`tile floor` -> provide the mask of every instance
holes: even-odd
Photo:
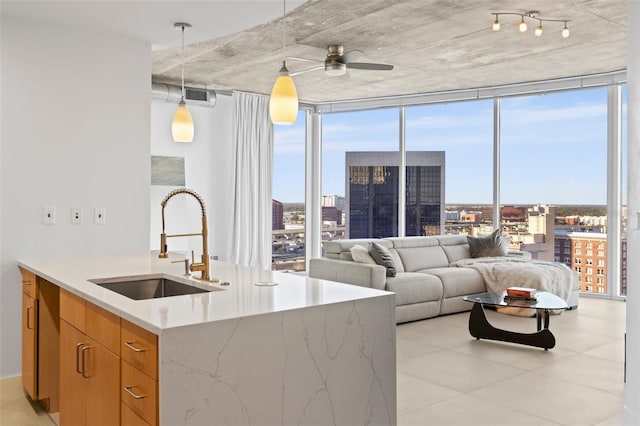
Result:
[[[624,339],[626,306],[625,302],[582,297],[579,309],[550,317],[550,329],[556,337],[556,347],[548,351],[509,343],[476,340],[469,335],[467,327],[468,314],[459,314],[399,325],[397,329],[397,369],[398,425],[576,425],[620,425],[623,402]],[[520,332],[535,332],[535,319],[509,316],[488,311],[487,315],[492,325]]]
[[[625,313],[625,302],[582,297],[579,309],[551,317],[550,328],[556,337],[557,346],[549,351],[506,343],[476,340],[469,335],[467,328],[468,313],[445,316],[397,326],[397,369],[398,425],[510,425],[620,425],[624,390],[623,379]],[[50,426],[55,423],[35,404],[31,404],[24,396],[19,377],[0,380],[0,425]],[[487,315],[494,325],[522,332],[535,331],[535,319],[506,316],[489,311]]]

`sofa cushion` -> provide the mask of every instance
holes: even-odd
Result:
[[[375,260],[371,257],[367,249],[360,245],[354,245],[350,250],[353,261],[359,263],[376,264]]]
[[[502,238],[500,234],[500,229],[496,229],[494,232],[487,236],[483,237],[475,237],[467,236],[471,257],[475,258],[480,257],[504,256],[507,254],[508,246],[505,239]]]
[[[375,241],[388,248],[394,247],[390,241],[374,239],[370,238],[371,239],[353,239],[337,240],[325,241],[323,244],[324,257],[333,259],[352,260],[350,250],[353,245],[360,245],[368,249],[372,241]]]
[[[431,301],[438,301],[442,298],[443,292],[442,284],[439,278],[433,275],[419,273],[406,272],[399,273],[394,277],[388,277],[385,289],[396,293],[396,306]]]
[[[440,267],[447,267],[449,262],[441,246],[435,246],[431,247],[396,248],[404,266],[404,270],[408,272],[413,272],[424,269]]]
[[[442,268],[433,268],[420,271],[419,272],[435,276],[439,278],[442,283],[443,291],[443,298],[447,298],[466,295],[483,292],[487,291],[482,275],[474,269],[458,267],[446,267]]]
[[[376,242],[372,242],[369,253],[373,259],[377,264],[385,267],[387,277],[396,277],[396,270],[393,258],[391,254],[387,248],[383,246]]]
[[[460,245],[455,245],[441,246],[446,255],[449,262],[450,263],[457,261],[457,260],[469,258],[471,257],[469,245],[465,243],[466,244]]]
[[[436,237],[427,237],[413,236],[411,237],[393,237],[385,238],[384,240],[392,243],[395,249],[402,248],[431,247],[440,245]]]

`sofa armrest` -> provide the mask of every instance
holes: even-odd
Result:
[[[368,264],[342,260],[322,258],[310,259],[309,266],[309,277],[322,279],[384,290],[386,283],[386,267],[379,265]]]

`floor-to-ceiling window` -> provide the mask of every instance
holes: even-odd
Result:
[[[491,208],[492,202],[493,140],[493,102],[488,100],[425,105],[405,108],[405,121],[406,151],[444,152],[444,164],[445,176],[441,183],[437,173],[422,175],[423,185],[443,185],[445,194],[442,200],[444,215],[445,232],[449,234],[460,234],[475,235],[479,233],[490,232],[493,226]],[[410,205],[410,183],[412,176],[408,167],[407,172],[407,205]],[[411,217],[409,207],[407,213],[407,235],[421,235],[411,231]],[[431,228],[435,233],[440,234],[440,229]]]
[[[305,234],[304,230],[305,220],[305,116],[304,112],[299,112],[295,124],[290,126],[278,125],[274,126],[274,146],[272,199],[272,269],[283,271],[301,271],[305,269]]]
[[[609,155],[607,126],[611,116],[607,106],[608,87],[548,92],[543,87],[532,91],[544,94],[519,95],[509,89],[496,105],[492,98],[435,103],[425,94],[425,104],[398,108],[367,109],[342,112],[321,108],[321,190],[317,194],[322,206],[322,239],[441,234],[485,234],[498,227],[510,238],[511,248],[529,251],[534,258],[564,262],[579,274],[583,292],[616,295],[626,294],[626,186],[626,86],[622,86],[621,176],[622,180],[620,258],[620,281],[608,282],[607,259],[614,260],[607,248],[612,234],[607,224],[607,181],[612,181],[606,160]],[[443,164],[414,165],[410,159],[416,153],[443,154]],[[494,106],[500,112],[498,133],[494,134]],[[499,191],[500,212],[494,212],[493,192]],[[293,160],[302,167],[303,157],[301,150],[297,159],[285,159],[288,168]],[[303,189],[302,171],[297,182]],[[436,224],[439,220],[446,225],[439,230]],[[494,217],[500,218],[500,225],[492,223]],[[467,98],[482,98],[477,93]],[[501,161],[494,166],[494,156]],[[494,175],[501,177],[494,183]],[[437,187],[443,188],[438,196]]]
[[[622,126],[621,133],[621,181],[622,185],[621,204],[621,239],[620,243],[621,247],[620,260],[620,284],[617,289],[617,295],[622,296],[627,296],[627,219],[628,215],[627,204],[627,85],[622,85],[622,115],[621,122]]]
[[[399,114],[397,108],[353,112],[324,114],[322,121],[322,240],[363,237],[385,237],[397,235],[398,157]],[[378,158],[385,161],[368,161]],[[379,153],[385,153],[382,158],[378,157]],[[349,157],[350,164],[346,165]]]
[[[512,248],[530,252],[535,259],[564,262],[578,273],[582,291],[603,294],[607,293],[607,88],[598,88],[537,95],[506,98],[501,101],[501,224],[503,233],[510,237]]]

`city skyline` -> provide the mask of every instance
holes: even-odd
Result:
[[[501,100],[501,204],[606,204],[606,190],[607,90],[600,88],[550,94],[506,98]],[[493,100],[482,100],[409,107],[405,108],[406,150],[442,150],[446,152],[445,204],[492,204],[493,152]],[[342,113],[322,114],[322,195],[345,195],[345,151],[393,151],[398,149],[398,108]],[[286,203],[304,202],[304,186],[305,113],[300,111],[297,122],[291,126],[275,126],[273,198]],[[623,201],[626,197],[625,169],[626,150],[622,147]],[[626,115],[626,88],[623,94],[623,123]],[[623,146],[627,127],[623,124]]]

